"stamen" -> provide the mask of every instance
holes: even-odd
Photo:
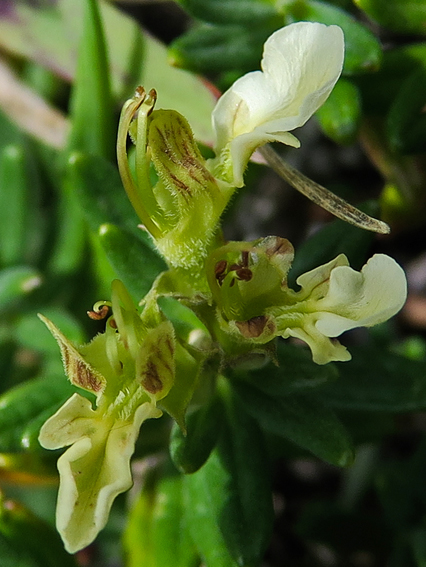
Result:
[[[93,306],[93,310],[89,310],[87,311],[87,315],[93,320],[103,320],[107,315],[111,307],[111,302],[107,301],[99,301]]]

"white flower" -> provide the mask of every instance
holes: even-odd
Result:
[[[302,289],[298,292],[292,292],[293,298],[298,298],[298,303],[276,317],[278,333],[285,338],[296,337],[306,342],[312,351],[314,361],[321,365],[333,361],[349,361],[352,355],[334,338],[348,330],[358,327],[369,327],[386,321],[400,310],[405,302],[407,294],[407,285],[404,270],[391,258],[382,254],[375,254],[359,272],[350,268],[346,257],[342,254],[329,263],[304,274],[297,279],[297,283]]]
[[[344,56],[344,40],[341,28],[334,25],[330,26],[309,22],[300,22],[285,27],[277,31],[269,37],[264,46],[263,58],[261,64],[262,70],[249,73],[237,80],[219,100],[212,114],[213,124],[216,135],[215,149],[217,157],[213,164],[216,175],[238,187],[242,187],[244,169],[251,155],[256,148],[268,142],[277,141],[299,148],[300,142],[290,131],[303,125],[327,99],[341,73]]]

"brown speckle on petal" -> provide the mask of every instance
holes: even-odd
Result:
[[[252,318],[246,321],[236,321],[235,323],[242,335],[246,338],[258,338],[263,332],[268,322],[268,317],[263,315]]]

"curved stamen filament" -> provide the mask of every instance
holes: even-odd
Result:
[[[145,206],[144,201],[148,198],[148,202],[154,199],[151,186],[149,180],[148,169],[149,163],[146,157],[146,137],[147,119],[155,104],[156,96],[154,89],[146,97],[144,89],[140,87],[136,92],[135,97],[127,101],[124,105],[121,113],[118,131],[117,146],[117,157],[118,165],[123,184],[130,201],[137,214],[147,229],[155,239],[161,237],[161,231],[153,221]],[[126,146],[128,134],[131,122],[136,112],[138,112],[137,167],[137,170],[141,168],[137,175],[138,184],[136,185],[130,170]]]

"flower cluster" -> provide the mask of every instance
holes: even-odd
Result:
[[[214,160],[203,159],[185,117],[172,110],[155,110],[156,94],[139,88],[135,96],[125,104],[120,122],[117,148],[120,173],[133,206],[169,268],[157,278],[139,313],[121,282],[113,281],[111,302],[96,306],[95,312],[107,316],[106,330],[87,345],[76,347],[47,319],[42,318],[60,345],[66,373],[73,384],[87,393],[74,395],[40,430],[40,444],[49,449],[68,447],[59,460],[60,485],[57,510],[57,526],[70,553],[87,546],[105,525],[114,497],[131,486],[130,461],[140,426],[147,419],[160,417],[165,410],[185,429],[185,413],[196,389],[203,388],[206,359],[219,356],[221,369],[235,352],[247,354],[269,346],[278,337],[296,337],[309,345],[316,364],[350,360],[350,353],[334,338],[355,327],[375,325],[390,318],[402,307],[406,296],[406,281],[403,271],[390,257],[375,254],[359,273],[350,268],[344,255],[297,278],[298,292],[288,286],[287,280],[294,254],[292,245],[282,237],[270,237],[251,242],[224,242],[220,229],[220,218],[236,189],[242,186],[244,169],[254,149],[272,140],[298,147],[300,141],[290,132],[305,123],[326,99],[340,75],[344,56],[343,33],[339,27],[302,22],[279,29],[266,41],[261,70],[242,76],[219,100],[212,115],[216,139]],[[180,335],[158,306],[160,296],[170,296],[192,310],[203,329],[201,341],[198,332]],[[129,133],[135,145],[135,177],[129,165],[126,144]],[[149,169],[153,166],[159,180],[153,185]]]

